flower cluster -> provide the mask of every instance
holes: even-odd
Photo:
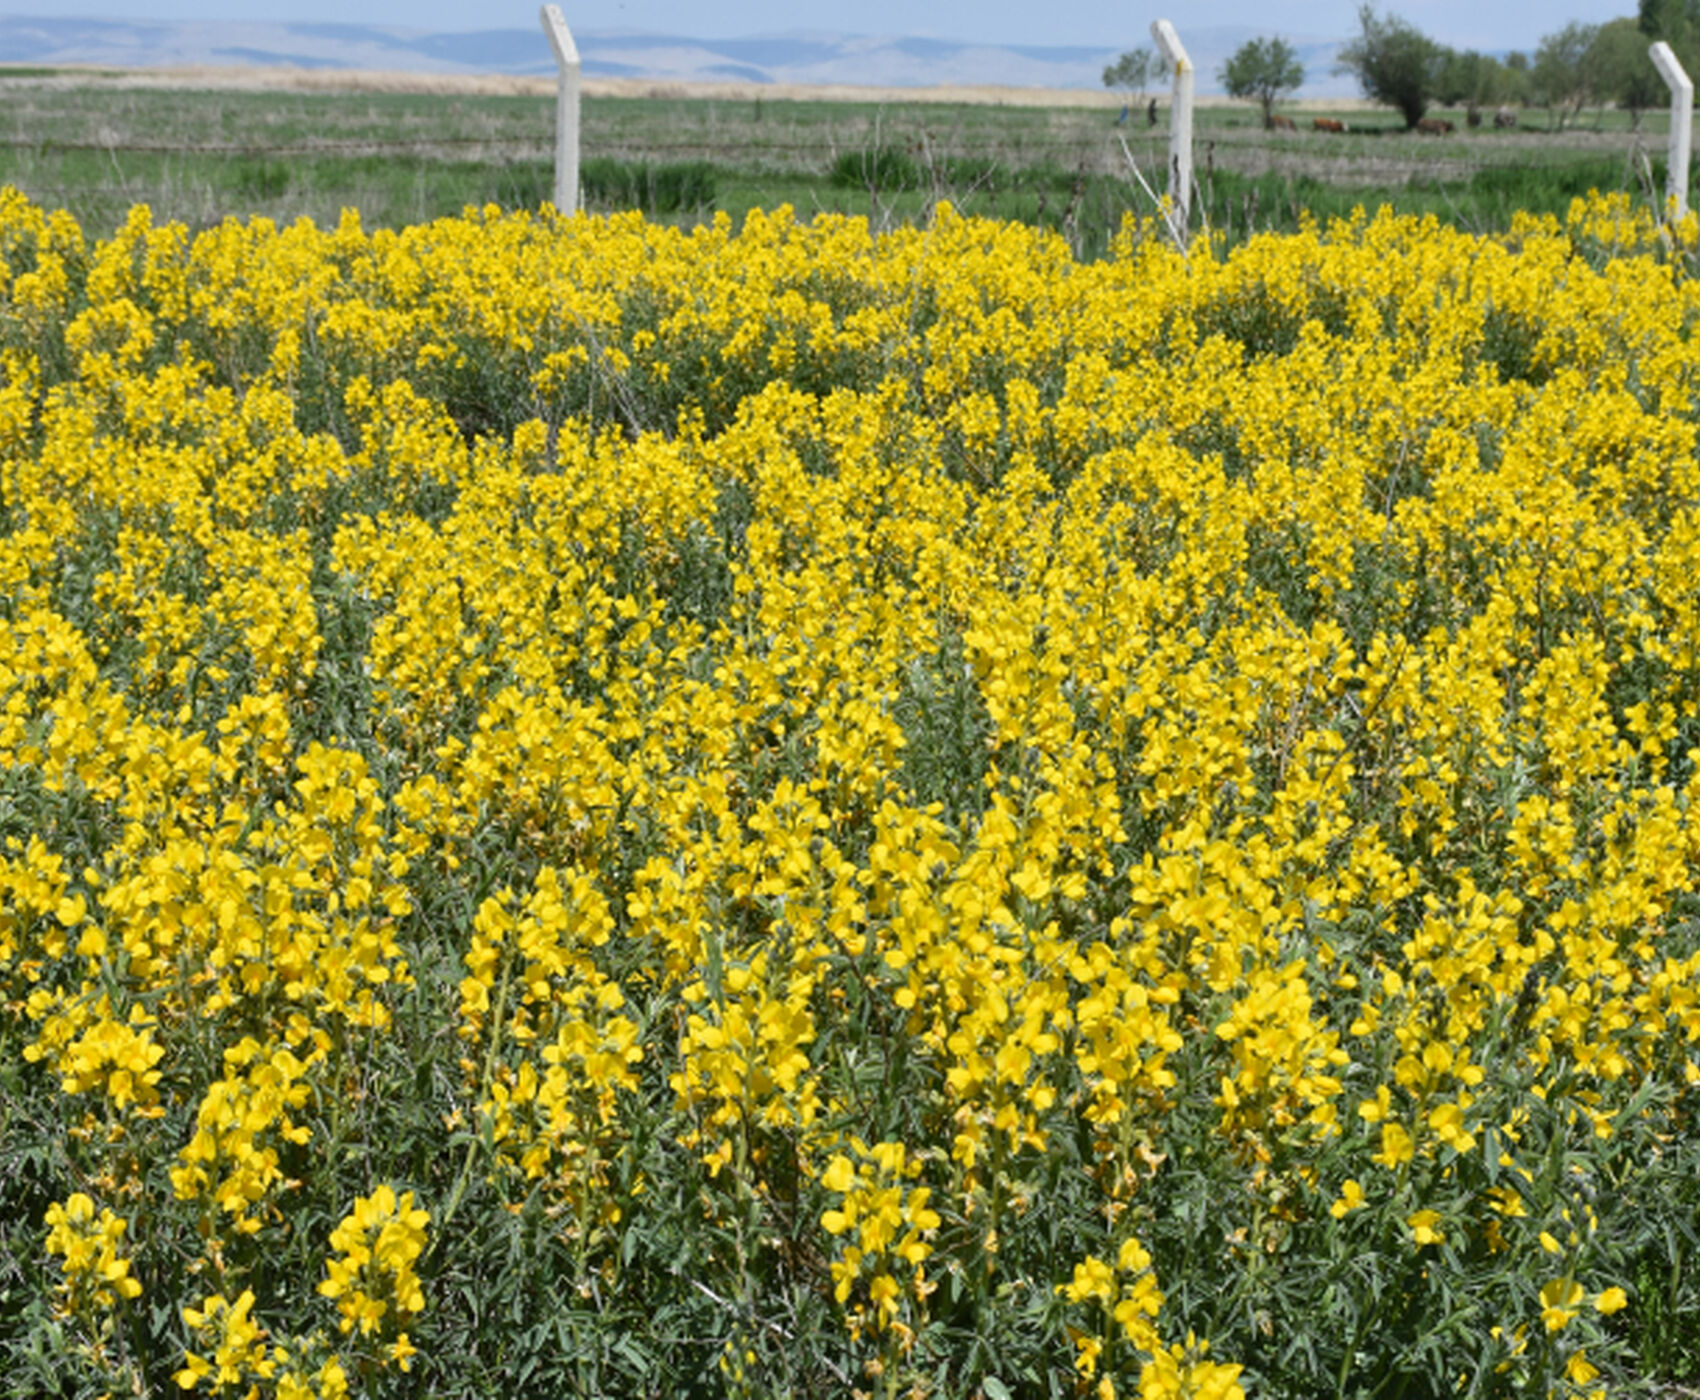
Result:
[[[835,1299],[845,1306],[857,1295],[851,1310],[853,1326],[878,1331],[898,1329],[906,1344],[913,1344],[913,1325],[898,1320],[906,1305],[920,1313],[931,1290],[923,1265],[933,1251],[932,1239],[942,1219],[928,1204],[930,1188],[909,1184],[922,1174],[922,1162],[911,1159],[903,1143],[881,1142],[870,1147],[857,1139],[850,1144],[857,1160],[841,1153],[833,1156],[820,1176],[822,1186],[837,1198],[837,1204],[823,1213],[820,1222],[828,1234],[843,1240],[838,1258],[831,1266]]]
[[[204,1390],[207,1394],[255,1396],[271,1386],[278,1400],[344,1400],[349,1395],[348,1376],[340,1360],[334,1356],[315,1366],[307,1363],[284,1344],[267,1342],[269,1334],[252,1315],[256,1295],[245,1289],[234,1301],[218,1294],[207,1297],[199,1308],[183,1308],[182,1315],[201,1350],[185,1350],[182,1367],[172,1377],[182,1391]]]
[[[72,1194],[66,1201],[47,1207],[45,1252],[60,1259],[61,1276],[57,1306],[67,1315],[78,1315],[91,1308],[107,1309],[140,1296],[143,1286],[131,1273],[131,1260],[119,1251],[129,1223],[105,1207],[97,1212],[92,1198],[81,1192]]]
[[[403,1192],[399,1199],[389,1186],[381,1184],[371,1196],[357,1199],[352,1212],[333,1231],[329,1242],[336,1255],[327,1262],[328,1277],[318,1285],[319,1294],[335,1300],[340,1316],[339,1329],[346,1334],[357,1329],[362,1338],[377,1332],[389,1340],[388,1357],[407,1369],[413,1351],[405,1327],[425,1306],[423,1290],[414,1268],[425,1247],[429,1212],[414,1207],[412,1191]]]

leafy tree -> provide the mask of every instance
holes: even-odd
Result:
[[[1665,101],[1666,89],[1648,55],[1648,39],[1633,19],[1620,18],[1601,25],[1584,59],[1591,88],[1599,98],[1610,101],[1631,113],[1632,125],[1638,128],[1642,111]]]
[[[1505,89],[1499,99],[1500,103],[1526,103],[1530,96],[1530,60],[1528,55],[1521,51],[1513,51],[1507,54],[1503,62]]]
[[[1532,82],[1539,101],[1555,115],[1559,129],[1563,128],[1568,118],[1576,115],[1591,97],[1590,72],[1586,59],[1600,26],[1572,21],[1559,30],[1542,38],[1537,46],[1532,73]]]
[[[1108,88],[1126,93],[1130,102],[1136,102],[1142,98],[1148,84],[1162,75],[1165,66],[1161,57],[1150,49],[1142,46],[1122,53],[1115,62],[1105,66],[1102,75],[1103,84]]]
[[[1435,93],[1436,100],[1443,105],[1465,105],[1473,112],[1514,100],[1519,94],[1518,76],[1496,57],[1473,50],[1457,51],[1447,49],[1445,53]]]
[[[1273,125],[1273,107],[1283,94],[1296,90],[1304,81],[1304,69],[1292,47],[1283,39],[1276,37],[1267,39],[1253,39],[1241,46],[1219,70],[1219,77],[1229,95],[1237,99],[1255,99],[1261,104],[1265,129]]]
[[[1695,72],[1700,55],[1700,0],[1639,0],[1637,23],[1648,40],[1664,39],[1691,75]]]
[[[1442,106],[1454,106],[1468,102],[1476,86],[1479,73],[1485,56],[1474,50],[1459,51],[1448,49],[1440,66],[1433,98]]]
[[[1369,4],[1359,9],[1360,35],[1340,49],[1336,71],[1354,74],[1366,99],[1398,109],[1409,129],[1421,120],[1435,92],[1446,57],[1446,49],[1397,16],[1378,16]]]

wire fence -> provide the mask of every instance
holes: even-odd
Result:
[[[0,149],[26,150],[44,154],[77,151],[128,154],[186,154],[233,157],[304,156],[323,154],[424,151],[445,147],[486,147],[494,145],[526,146],[541,149],[552,148],[552,137],[438,137],[421,140],[397,140],[358,138],[279,144],[191,142],[72,140],[50,137],[0,137]]]
[[[1149,213],[1166,164],[1167,129],[1097,111],[1045,126],[985,117],[890,111],[815,123],[692,117],[588,122],[582,147],[581,190],[593,213],[638,208],[650,215],[682,221],[786,203],[806,212],[862,212],[883,224],[918,217],[940,198],[968,213],[1040,223],[1069,233],[1084,254],[1100,251],[1127,212]],[[88,119],[115,120],[109,111],[49,122],[0,134],[0,182],[14,183],[33,200],[70,209],[94,230],[113,228],[135,202],[198,230],[234,216],[334,222],[344,208],[359,208],[370,226],[403,227],[476,206],[535,207],[551,197],[554,136],[549,124],[469,131],[448,112],[431,113],[447,130],[398,132],[391,121],[364,121],[357,110],[340,115],[340,129],[304,133],[295,121],[274,136],[240,131],[217,139],[195,139],[216,123],[179,123],[183,131],[100,129]],[[1510,208],[1556,208],[1566,170],[1546,171],[1547,160],[1592,156],[1586,178],[1604,188],[1622,184],[1615,171],[1600,171],[1599,141],[1515,143],[1356,140],[1359,135],[1265,132],[1247,124],[1211,128],[1198,147],[1199,218],[1232,230],[1298,226],[1305,209],[1320,218],[1348,214],[1367,186],[1407,207],[1472,226],[1504,222]],[[1504,189],[1506,170],[1524,183]],[[1490,157],[1506,168],[1483,169]]]
[[[714,138],[658,140],[642,133],[587,134],[585,156],[595,156],[598,147],[627,156],[637,151],[662,157],[713,158],[730,165],[750,156],[815,156],[828,163],[844,151],[879,146],[900,148],[924,155],[930,149],[947,156],[1014,156],[1026,159],[1076,155],[1094,146],[1116,149],[1114,132],[1084,133],[1064,138],[1031,139],[1007,135],[926,137],[874,133],[872,140],[826,138],[803,142]],[[199,156],[250,159],[381,154],[426,156],[446,150],[553,155],[554,139],[550,132],[532,136],[451,136],[405,139],[355,137],[274,143],[72,139],[53,137],[0,137],[0,150],[27,152],[40,156],[79,152],[121,155]]]

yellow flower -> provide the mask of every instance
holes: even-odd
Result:
[[[1354,1179],[1348,1179],[1343,1183],[1341,1196],[1330,1207],[1330,1214],[1336,1219],[1340,1219],[1363,1204],[1364,1198],[1361,1184]]]
[[[1394,1168],[1413,1160],[1414,1146],[1410,1134],[1397,1122],[1388,1121],[1382,1124],[1380,1151],[1372,1159],[1385,1167]]]
[[[345,1334],[356,1331],[362,1336],[400,1330],[425,1307],[422,1287],[413,1267],[425,1248],[429,1213],[413,1206],[413,1192],[403,1192],[399,1198],[388,1184],[380,1184],[369,1197],[357,1198],[353,1209],[332,1232],[331,1245],[339,1254],[326,1262],[327,1277],[318,1285],[319,1294],[335,1300],[340,1316],[339,1327]]]
[[[60,1312],[77,1315],[88,1308],[113,1308],[120,1299],[129,1300],[141,1296],[141,1283],[130,1275],[130,1262],[118,1252],[129,1223],[105,1207],[97,1213],[93,1199],[79,1191],[62,1202],[49,1205],[45,1218],[48,1230],[45,1243],[46,1253],[61,1258],[61,1281],[58,1287]]]
[[[1058,1285],[1058,1290],[1072,1301],[1079,1302],[1093,1297],[1107,1303],[1111,1301],[1116,1291],[1115,1273],[1108,1264],[1090,1255],[1086,1260],[1075,1265],[1072,1283]]]
[[[1439,1139],[1458,1152],[1463,1153],[1472,1150],[1477,1142],[1475,1136],[1466,1129],[1462,1107],[1455,1103],[1443,1103],[1430,1111],[1428,1118],[1429,1125]]]
[[[1584,1297],[1584,1290],[1572,1278],[1558,1278],[1544,1285],[1540,1291],[1540,1301],[1542,1305],[1542,1319],[1547,1331],[1551,1332],[1563,1329],[1574,1317]]]

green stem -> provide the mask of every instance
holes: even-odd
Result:
[[[505,1007],[513,963],[512,950],[510,946],[504,950],[503,962],[491,1024],[491,1034],[481,1078],[479,1104],[487,1099],[493,1080],[505,1013]],[[447,1234],[447,1227],[455,1216],[468,1184],[478,1149],[482,1142],[482,1134],[474,1133],[467,1145],[467,1151],[457,1178],[442,1212],[436,1229],[425,1253],[427,1259]]]

